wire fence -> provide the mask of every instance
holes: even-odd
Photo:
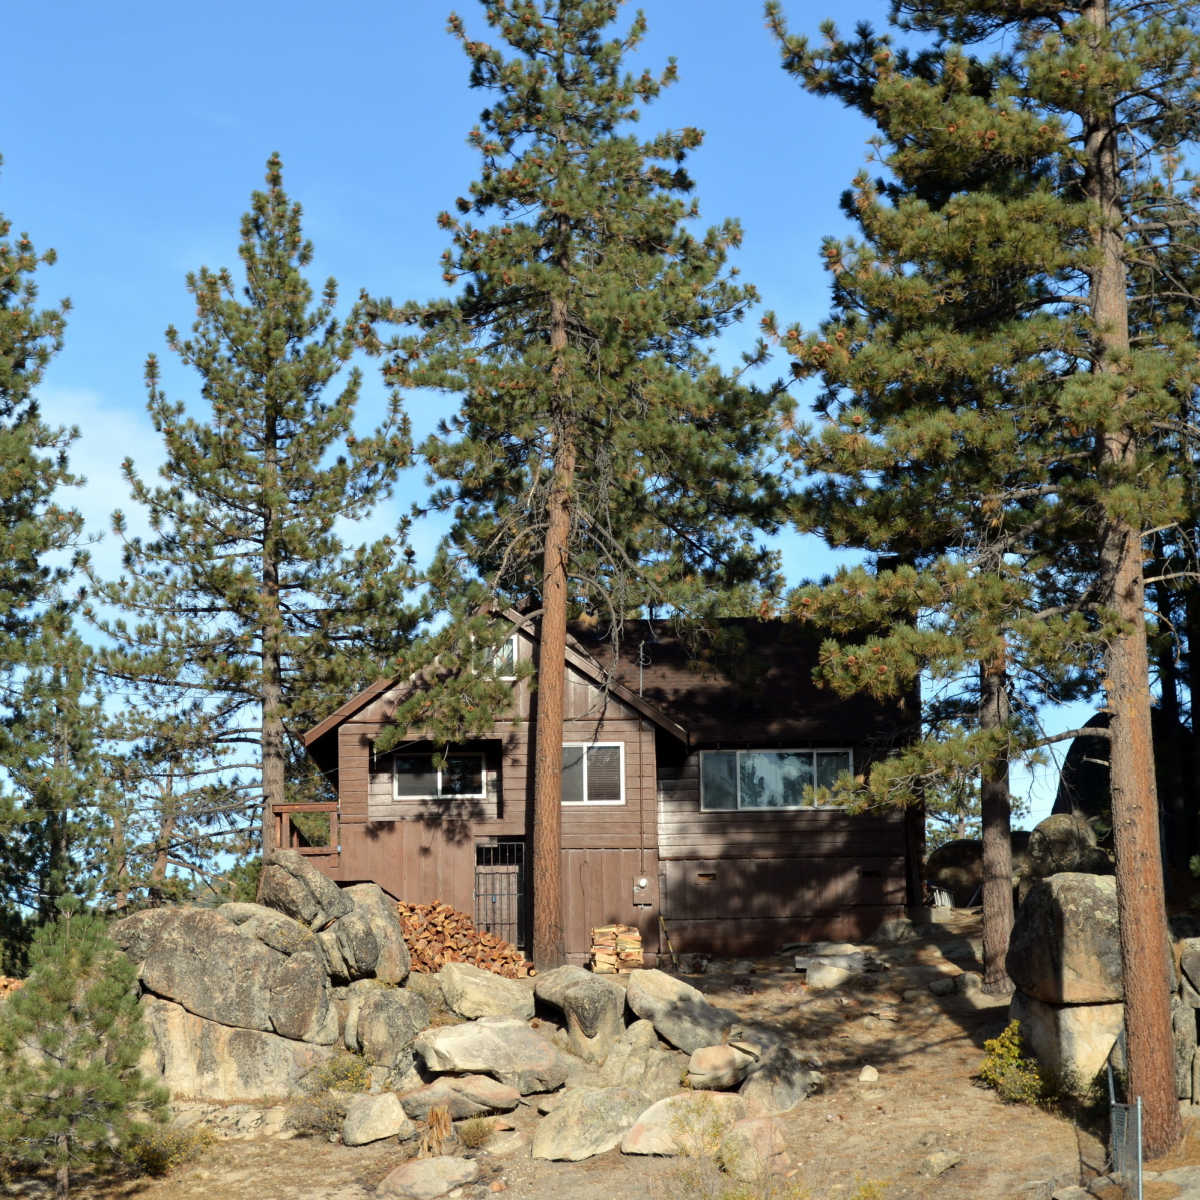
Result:
[[[1112,1059],[1118,1050],[1124,1060],[1124,1035],[1122,1031],[1107,1062],[1107,1076],[1110,1110],[1109,1169],[1111,1175],[1118,1178],[1126,1196],[1136,1200],[1143,1200],[1142,1121],[1142,1103],[1140,1095],[1127,1102],[1117,1101],[1116,1080]]]

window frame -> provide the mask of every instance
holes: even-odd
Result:
[[[699,776],[699,795],[700,811],[704,813],[757,813],[840,810],[841,806],[816,804],[743,806],[741,802],[741,777],[740,762],[742,754],[809,754],[812,758],[813,780],[817,778],[817,756],[822,753],[847,755],[848,759],[847,772],[854,774],[854,749],[850,746],[820,746],[816,747],[770,747],[718,748],[700,751]],[[710,754],[735,754],[734,778],[737,790],[737,805],[732,808],[711,808],[705,806],[704,758]]]
[[[518,634],[515,630],[492,650],[489,662],[489,670],[498,681],[516,681],[519,661],[519,653]],[[501,669],[496,664],[505,646],[511,647],[511,672],[501,673]]]
[[[564,741],[561,749],[577,747],[583,749],[583,783],[584,799],[576,801],[569,801],[561,798],[561,784],[560,787],[560,806],[565,807],[580,808],[611,807],[624,807],[627,802],[625,768],[625,743],[621,741]],[[587,750],[593,748],[615,747],[619,749],[619,768],[620,800],[591,800],[587,798],[589,773]]]
[[[398,786],[398,763],[400,758],[405,757],[411,758],[424,757],[430,760],[431,772],[434,768],[432,760],[437,757],[434,751],[394,752],[391,757],[392,793],[394,803],[430,800],[452,800],[469,799],[486,800],[488,795],[487,758],[483,751],[466,750],[448,752],[444,758],[473,758],[478,760],[480,767],[481,791],[476,793],[460,792],[451,793],[442,791],[445,766],[436,766],[437,792],[433,794],[400,794]]]

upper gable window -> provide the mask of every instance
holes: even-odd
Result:
[[[496,648],[491,655],[490,666],[492,673],[501,680],[510,680],[516,678],[516,670],[518,658],[517,643],[518,636],[515,632]]]
[[[624,787],[624,747],[622,743],[567,743],[562,748],[562,804],[567,805],[621,805],[625,804]]]
[[[839,775],[852,770],[852,752],[848,749],[822,750],[751,750],[702,752],[701,757],[701,810],[708,811],[779,809],[794,809],[813,807],[810,790],[815,787],[831,787]]]
[[[431,752],[398,754],[393,757],[394,796],[398,800],[457,798],[485,798],[484,757],[479,753],[447,753],[441,767],[436,765],[435,757]]]

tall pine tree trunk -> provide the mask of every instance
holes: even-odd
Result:
[[[998,755],[986,764],[981,778],[983,942],[984,978],[983,991],[993,994],[1006,994],[1014,990],[1005,963],[1013,921],[1010,803],[1008,756]],[[1002,647],[993,659],[980,665],[981,686],[979,724],[982,730],[996,730],[1006,726],[1009,719],[1009,702],[1006,667],[1006,652]]]
[[[575,451],[571,428],[563,416],[564,406],[559,404],[551,488],[547,506],[547,525],[543,558],[542,615],[539,641],[537,718],[535,732],[534,803],[532,862],[533,907],[532,946],[534,963],[540,970],[560,965],[565,961],[561,887],[561,791],[567,609],[567,574],[571,495],[575,468]],[[551,347],[559,356],[567,345],[566,302],[557,298],[551,300]],[[561,364],[556,364],[555,373],[561,382]]]
[[[262,647],[262,784],[263,802],[261,840],[264,857],[275,847],[275,823],[274,806],[283,803],[285,798],[284,732],[281,714],[282,688],[281,604],[279,586],[276,501],[278,461],[276,414],[269,407],[264,424],[265,460],[265,512],[262,571],[264,613]]]
[[[1130,1092],[1144,1103],[1143,1145],[1147,1158],[1161,1157],[1181,1141],[1182,1127],[1175,1091],[1174,1055],[1165,951],[1167,934],[1154,772],[1141,531],[1119,515],[1106,518],[1101,550],[1109,602],[1123,628],[1109,642],[1106,666],[1111,735],[1111,791]],[[1123,256],[1115,115],[1109,111],[1088,114],[1085,121],[1086,189],[1095,207],[1097,263],[1092,279],[1091,307],[1099,341],[1094,371],[1104,374],[1120,372],[1129,349],[1127,283]],[[1134,464],[1137,453],[1136,435],[1123,418],[1121,393],[1116,394],[1111,422],[1102,432],[1099,448],[1103,468],[1119,481]],[[1108,26],[1107,0],[1089,0],[1081,14],[1101,36]]]

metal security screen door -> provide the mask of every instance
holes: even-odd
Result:
[[[497,838],[476,843],[476,855],[474,901],[474,921],[477,928],[489,932],[522,949],[526,947],[526,880],[524,840],[519,838]]]

